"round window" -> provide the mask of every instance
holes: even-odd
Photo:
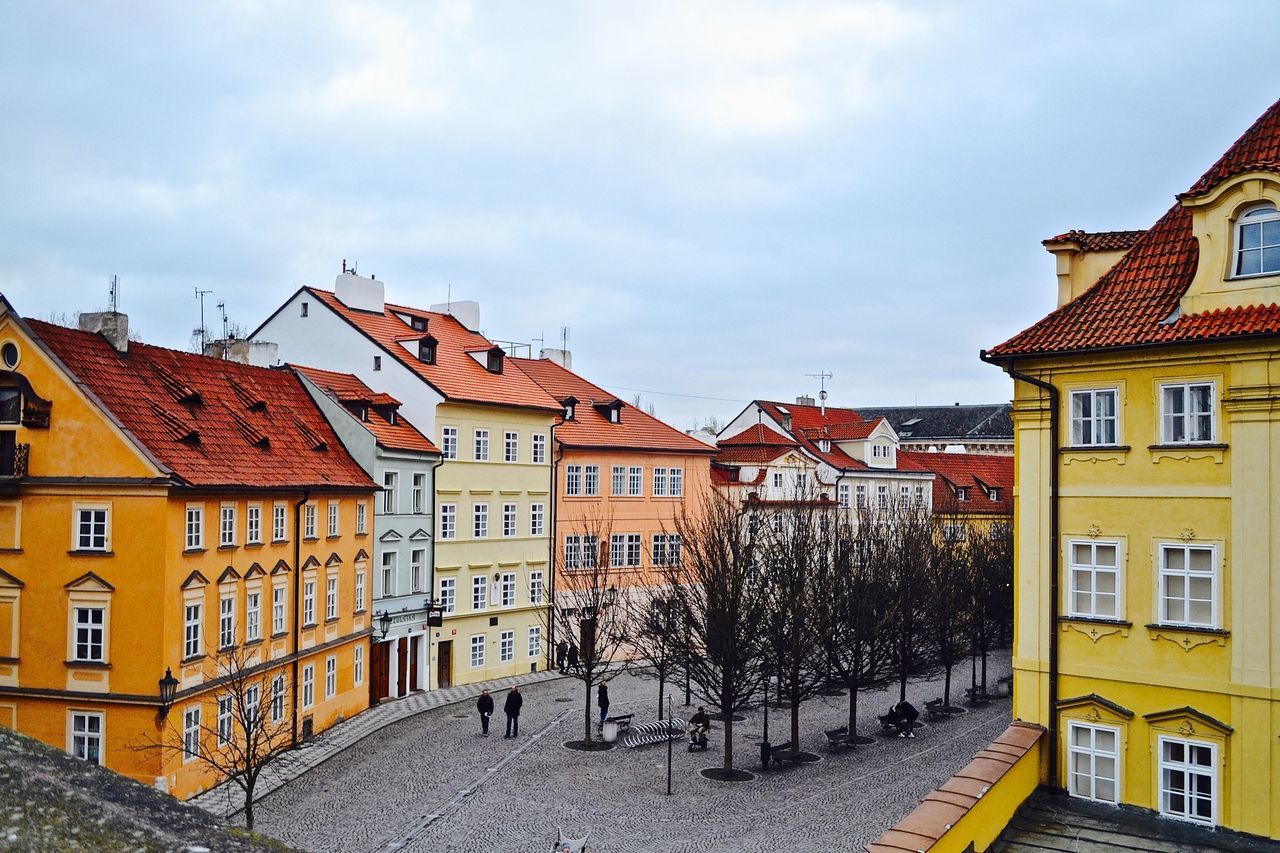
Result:
[[[0,348],[0,358],[2,358],[5,366],[10,369],[16,368],[20,359],[20,353],[17,345],[12,342],[6,342]]]

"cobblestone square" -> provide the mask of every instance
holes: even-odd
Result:
[[[757,779],[740,783],[714,782],[697,772],[719,764],[723,725],[716,722],[707,753],[688,753],[680,740],[673,751],[673,796],[666,796],[666,749],[662,745],[588,753],[567,749],[562,743],[582,737],[582,684],[566,678],[527,685],[519,739],[503,739],[500,711],[488,738],[481,737],[473,699],[429,710],[382,728],[271,794],[259,805],[258,830],[302,849],[320,851],[547,851],[559,827],[573,837],[591,831],[591,851],[680,851],[858,850],[912,809],[923,796],[961,767],[1008,724],[1011,709],[1007,698],[918,730],[915,740],[879,737],[875,719],[896,698],[896,687],[860,696],[860,732],[876,737],[874,743],[832,754],[827,751],[824,730],[845,724],[847,696],[819,697],[802,706],[800,747],[821,756],[820,762],[758,773],[758,751],[764,717],[758,709],[735,725],[735,765],[757,772]],[[624,675],[611,684],[612,713],[634,713],[637,723],[657,717],[656,682]],[[941,679],[911,684],[908,697],[919,707],[941,693]],[[788,738],[789,711],[770,709],[770,738],[775,744]],[[989,661],[989,684],[1010,670],[1007,650]],[[967,664],[953,673],[953,703],[970,679]],[[673,715],[688,718],[681,689],[677,691]],[[503,691],[494,691],[500,709]]]

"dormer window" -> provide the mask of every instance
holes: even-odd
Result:
[[[566,403],[564,409],[564,418],[566,421],[573,420],[575,416],[576,403]]]
[[[1274,204],[1267,203],[1253,207],[1242,214],[1237,222],[1236,231],[1237,254],[1234,275],[1238,277],[1280,274],[1280,213]]]
[[[486,368],[490,373],[499,374],[503,373],[503,362],[505,353],[500,347],[496,347],[488,351],[487,356]]]
[[[410,327],[416,331],[426,331],[428,326],[427,318],[416,316],[410,317]]]
[[[823,452],[829,452],[831,448],[831,443],[829,439],[820,439],[818,442],[818,448]]]
[[[436,363],[438,341],[429,335],[419,341],[419,360],[424,363],[428,364],[432,364]]]
[[[595,408],[610,424],[617,424],[621,422],[621,414],[622,402],[618,400],[612,400],[605,402],[592,402]]]
[[[362,406],[359,411],[360,420],[363,422],[368,422],[369,418],[369,411],[367,406]]]
[[[1000,500],[999,492],[999,488],[988,488],[988,496],[991,501],[996,502]]]
[[[968,501],[968,487],[956,487],[956,499],[961,502]]]

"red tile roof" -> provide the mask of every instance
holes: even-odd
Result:
[[[722,487],[739,486],[748,487],[762,484],[767,473],[762,467],[752,480],[744,482],[739,479],[738,469],[734,467],[723,467],[713,462],[711,469],[711,481],[713,485]]]
[[[378,444],[384,448],[434,454],[440,454],[439,449],[398,412],[399,401],[388,394],[374,391],[355,375],[294,365],[290,365],[347,408],[360,423],[373,434]],[[366,408],[368,420],[359,420],[359,408]],[[388,418],[389,410],[394,413],[394,424]]]
[[[933,482],[933,510],[938,513],[1011,515],[1013,510],[1013,457],[996,455],[916,452],[899,449],[898,464],[899,469],[931,471],[936,475]],[[967,501],[958,501],[956,487],[966,488],[969,495]],[[991,501],[987,491],[990,487],[997,489],[998,500]]]
[[[131,342],[126,353],[119,353],[100,335],[27,319],[30,330],[158,462],[169,468],[176,482],[189,486],[262,488],[343,487],[372,489],[376,486],[345,449],[297,377],[288,371],[268,369]]]
[[[715,457],[715,462],[728,465],[764,465],[796,449],[797,445],[764,444],[766,445],[731,445],[722,447]]]
[[[1178,202],[1150,229],[1140,236],[1126,255],[1083,294],[985,354],[989,358],[1058,353],[1280,334],[1280,305],[1251,305],[1180,317],[1175,312],[1197,269],[1198,245],[1192,234],[1192,213]],[[1280,101],[1276,102],[1192,187],[1187,196],[1203,195],[1233,175],[1257,169],[1280,173]]]
[[[798,446],[798,442],[762,424],[756,424],[741,432],[717,442],[722,447],[738,445],[762,445],[792,447]]]
[[[1105,251],[1127,250],[1144,234],[1144,230],[1109,231],[1101,232],[1088,232],[1074,229],[1068,232],[1041,241],[1046,245],[1053,243],[1072,242],[1077,243],[1083,250],[1092,252]]]
[[[451,401],[509,406],[546,411],[560,411],[560,405],[518,368],[513,369],[508,358],[502,374],[491,373],[470,354],[492,350],[496,346],[479,333],[468,330],[453,316],[387,303],[381,313],[351,309],[338,300],[333,292],[307,287],[307,291],[394,357]],[[410,352],[399,342],[420,340],[428,334],[438,341],[435,364],[427,364],[418,359],[416,352]],[[426,319],[428,328],[425,332],[414,329],[398,315]]]
[[[559,402],[573,396],[577,401],[574,419],[557,425],[555,439],[567,447],[582,448],[618,448],[712,455],[715,449],[635,407],[619,400],[614,395],[549,359],[510,358],[511,362],[527,375],[551,397]],[[620,405],[619,422],[613,423],[594,404],[614,404]]]
[[[860,439],[866,438],[883,418],[864,421],[856,410],[845,408],[812,406],[800,404],[789,404],[767,401],[756,401],[756,405],[777,422],[785,424],[787,415],[782,414],[784,409],[791,418],[791,431],[803,448],[812,455],[840,470],[869,469],[868,465],[851,457],[834,444],[830,450],[822,450],[817,442],[822,438],[829,438],[833,441]]]

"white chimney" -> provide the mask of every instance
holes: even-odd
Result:
[[[478,302],[469,300],[463,300],[431,305],[430,312],[452,315],[468,330],[478,332],[479,326],[480,307]]]
[[[212,341],[206,344],[203,355],[258,367],[273,367],[279,363],[279,345],[273,342],[239,339]]]
[[[122,313],[110,312],[103,312],[81,313],[79,317],[79,328],[84,331],[99,334],[103,337],[118,351],[123,353],[128,351],[128,316]]]
[[[571,351],[566,349],[548,348],[543,348],[540,352],[540,358],[552,361],[568,370],[572,370],[572,362]]]
[[[384,313],[385,297],[384,283],[375,279],[365,278],[351,272],[344,272],[335,278],[334,292],[339,301],[349,308],[379,313]]]

